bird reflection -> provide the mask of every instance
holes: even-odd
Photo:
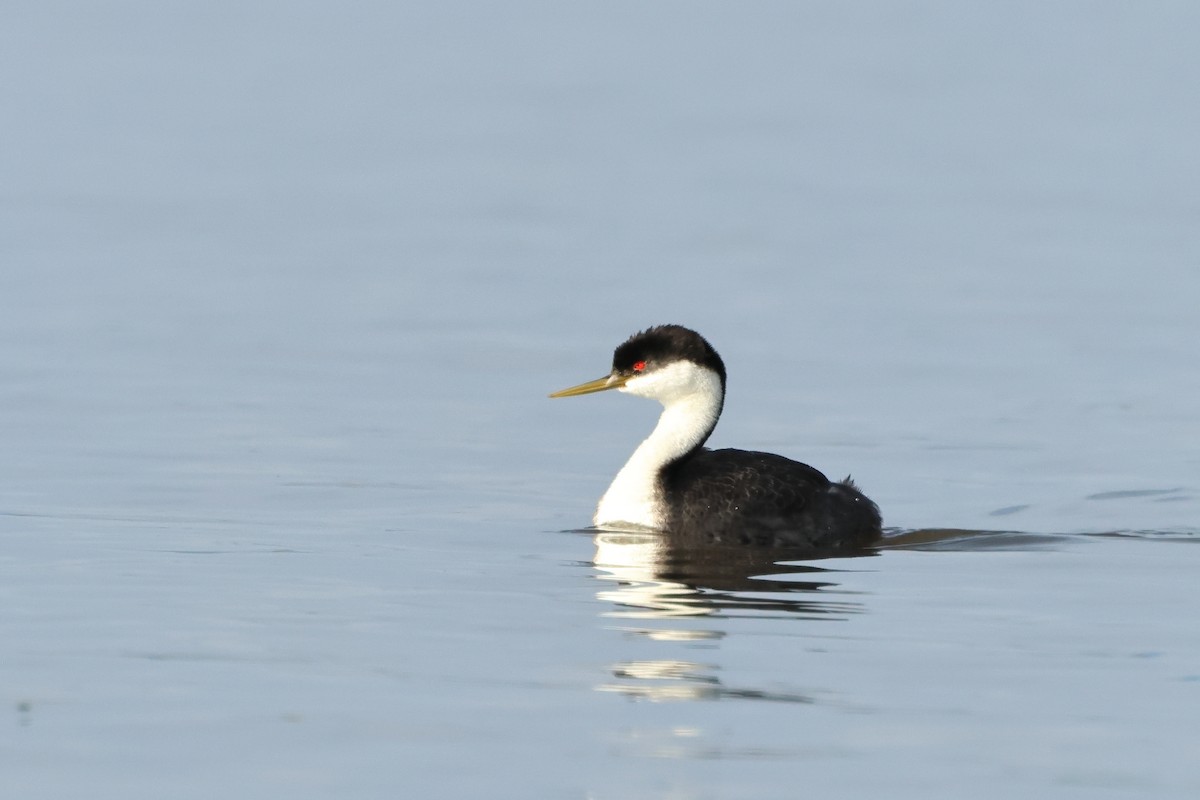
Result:
[[[668,536],[658,532],[599,531],[595,535],[597,577],[608,584],[597,596],[616,605],[608,616],[639,618],[766,616],[796,616],[810,618],[839,618],[861,611],[861,603],[837,589],[836,571],[806,563],[788,563],[813,556],[812,551],[739,546],[680,546]]]
[[[925,550],[1031,549],[1058,545],[1062,537],[1021,532],[944,529],[890,529],[876,548],[837,555],[840,560],[819,565],[813,559],[836,554],[777,548],[685,544],[668,532],[593,530],[595,577],[603,584],[596,596],[607,604],[603,616],[632,622],[617,628],[631,641],[657,643],[648,654],[640,644],[631,645],[632,657],[610,665],[611,679],[596,690],[652,701],[752,699],[792,703],[813,703],[811,692],[781,685],[777,673],[767,686],[736,686],[722,675],[722,641],[738,632],[787,636],[791,628],[761,627],[757,621],[798,620],[812,623],[846,621],[866,611],[864,595],[841,586],[839,577],[855,567],[845,559],[896,549]],[[803,633],[822,637],[824,628],[806,627]],[[662,649],[663,658],[644,658]],[[793,673],[789,672],[782,682],[790,683]]]
[[[728,633],[725,622],[738,618],[749,620],[841,620],[863,611],[863,605],[853,594],[838,587],[836,570],[796,561],[814,556],[811,550],[683,545],[660,531],[594,531],[596,577],[604,584],[596,596],[611,605],[604,617],[644,621],[641,625],[618,628],[630,639],[670,644],[672,658],[622,660],[609,667],[613,680],[595,688],[635,699],[658,701],[746,699],[793,703],[812,703],[809,694],[775,686],[764,688],[727,685],[718,674],[722,667],[712,659],[696,660],[687,657],[698,651],[716,651]]]

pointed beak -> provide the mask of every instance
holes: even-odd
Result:
[[[604,377],[555,392],[549,395],[550,398],[568,397],[621,388],[629,380],[629,376],[622,376],[613,374]]]

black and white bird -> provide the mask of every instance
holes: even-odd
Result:
[[[608,376],[553,393],[549,397],[567,397],[613,389],[658,401],[665,407],[653,432],[637,448],[599,501],[594,517],[595,526],[649,528],[708,543],[804,548],[816,551],[845,551],[868,547],[882,535],[879,508],[858,490],[850,479],[834,483],[814,467],[774,454],[733,449],[709,450],[703,446],[714,429],[724,405],[726,369],[715,349],[699,333],[678,325],[660,325],[634,335],[616,349]]]

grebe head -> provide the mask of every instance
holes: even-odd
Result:
[[[696,332],[678,325],[654,326],[633,336],[615,349],[610,375],[553,393],[549,397],[566,397],[614,389],[634,395],[659,400],[665,407],[685,398],[699,394],[723,396],[726,378],[725,366],[714,348]]]

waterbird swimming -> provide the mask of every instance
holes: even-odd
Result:
[[[632,336],[615,349],[610,375],[553,393],[550,397],[568,397],[613,389],[658,401],[665,407],[653,432],[638,446],[599,501],[594,517],[595,526],[650,528],[709,543],[805,548],[817,551],[842,551],[866,548],[881,536],[881,519],[877,506],[858,490],[850,478],[835,483],[809,465],[769,453],[731,449],[709,450],[703,446],[715,427],[725,402],[726,368],[714,348],[696,331],[677,325],[657,325]]]

